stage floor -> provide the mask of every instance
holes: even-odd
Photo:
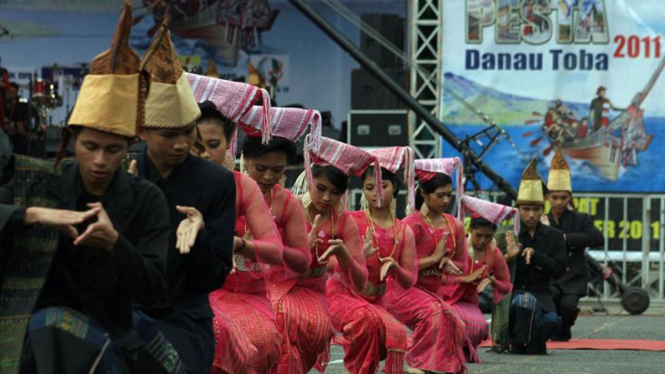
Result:
[[[487,348],[479,348],[479,354],[484,363],[467,365],[470,374],[492,373],[509,374],[524,374],[535,373],[539,374],[562,373],[587,374],[653,374],[665,372],[665,352],[657,352],[614,350],[550,350],[548,356],[526,356],[504,355],[487,352]],[[573,328],[573,338],[589,339],[665,340],[665,315],[662,307],[649,309],[643,316],[632,316],[625,314],[580,316]],[[325,374],[346,373],[343,364],[343,349],[339,346],[333,346],[330,362]],[[619,312],[614,307],[609,310]]]

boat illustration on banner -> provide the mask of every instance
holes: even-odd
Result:
[[[532,113],[542,118],[535,120],[528,120],[527,124],[542,121],[541,132],[524,133],[525,136],[540,135],[531,141],[531,146],[536,146],[542,139],[547,138],[551,144],[542,152],[546,156],[554,149],[560,145],[567,156],[571,158],[586,161],[597,167],[605,179],[616,182],[619,178],[621,168],[633,167],[638,165],[638,154],[647,150],[653,138],[653,134],[647,134],[644,122],[644,111],[640,106],[649,94],[665,67],[665,57],[660,63],[643,90],[636,93],[628,107],[624,109],[610,108],[611,103],[602,96],[602,113],[598,115],[596,121],[592,116],[577,118],[560,100],[556,100],[553,106],[548,109],[544,116],[537,112]],[[618,110],[619,114],[611,120],[608,116],[610,109]],[[605,91],[605,87],[600,87],[599,91]],[[589,111],[593,113],[593,108]]]

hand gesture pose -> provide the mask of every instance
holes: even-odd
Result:
[[[40,224],[56,228],[64,232],[73,239],[75,239],[79,236],[78,231],[75,226],[83,223],[93,217],[98,213],[99,208],[92,208],[88,211],[82,212],[66,210],[37,207],[31,207],[26,210],[26,212],[23,223],[29,226],[37,224]]]
[[[535,252],[535,249],[530,247],[528,247],[522,252],[522,256],[525,257],[525,261],[528,266],[531,262],[532,257]]]
[[[544,214],[543,214],[540,219],[540,221],[543,225],[548,226],[552,225],[550,223],[550,221],[548,215]]]
[[[514,234],[512,231],[507,231],[505,235],[506,235],[506,241],[507,245],[506,250],[506,260],[509,261],[516,257],[520,252],[522,248],[521,244],[516,242]]]
[[[444,258],[448,254],[448,250],[446,247],[447,239],[449,235],[449,233],[444,233],[442,237],[437,244],[433,253],[436,259],[437,258],[440,263],[440,269]]]
[[[179,250],[180,254],[188,254],[194,245],[198,234],[204,227],[204,223],[202,215],[197,209],[190,207],[176,206],[176,210],[181,213],[187,215],[187,218],[181,221],[176,232],[177,237],[176,248]]]
[[[452,260],[446,257],[441,262],[439,266],[439,269],[441,269],[445,272],[454,275],[461,275],[462,271],[454,264]]]
[[[85,231],[74,240],[74,246],[85,246],[101,248],[107,251],[111,251],[118,240],[119,234],[115,229],[108,215],[104,209],[101,203],[91,203],[87,206],[95,210],[97,221],[89,225]]]
[[[129,166],[127,171],[131,174],[136,175],[138,175],[138,164],[136,159],[130,161]]]
[[[348,253],[348,249],[344,244],[343,240],[339,239],[332,239],[328,241],[329,247],[318,259],[319,264],[324,265],[328,263],[330,257],[334,255],[337,256],[342,253]]]
[[[321,225],[322,223],[322,219],[320,214],[316,214],[312,227],[309,233],[309,242],[310,250],[315,248],[318,245],[320,245],[324,242],[317,235],[318,229]]]
[[[374,253],[378,252],[379,249],[373,247],[373,232],[368,228],[365,233],[365,234],[363,242],[363,252],[365,257],[367,258],[374,254]]]
[[[388,258],[383,258],[381,259],[382,265],[380,271],[380,279],[381,281],[385,280],[388,274],[392,273],[398,269],[399,265],[395,259],[391,257],[386,257]]]
[[[488,285],[492,284],[495,282],[495,278],[494,277],[490,275],[482,280],[479,284],[477,288],[477,292],[480,293],[482,293]]]
[[[465,283],[473,283],[484,276],[484,274],[487,270],[488,269],[487,265],[482,266],[471,273],[463,277],[462,282]]]

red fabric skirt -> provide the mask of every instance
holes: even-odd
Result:
[[[222,373],[234,374],[247,373],[253,365],[253,361],[258,353],[256,348],[249,340],[237,324],[221,311],[215,304],[211,303],[211,307],[214,313],[213,324],[215,339],[215,354],[213,363],[212,374],[224,374]],[[227,359],[234,356],[233,360]]]
[[[345,352],[344,363],[347,370],[353,373],[362,374],[373,374],[377,372],[381,361],[386,360],[384,371],[388,374],[404,373],[404,357],[407,347],[407,340],[405,327],[381,305],[371,303],[351,291],[332,277],[327,283],[327,295],[329,303],[329,310],[332,323],[336,330],[342,333],[342,344]]]
[[[268,299],[264,296],[255,294],[231,292],[221,289],[210,294],[210,303],[213,310],[221,316],[227,318],[226,326],[219,324],[220,334],[216,338],[215,362],[219,362],[216,366],[230,374],[251,373],[268,373],[278,362],[280,355],[281,336],[278,331]],[[249,362],[242,362],[240,358],[250,356]],[[241,367],[247,367],[247,371],[237,370]],[[234,323],[238,328],[232,327]]]
[[[330,344],[334,331],[328,316],[325,295],[314,287],[308,287],[308,281],[320,284],[320,280],[303,279],[299,282],[291,281],[273,282],[268,280],[268,290],[272,307],[276,315],[277,327],[282,336],[281,354],[278,364],[273,368],[273,373],[306,374],[314,367],[322,373],[324,372],[329,360]]]
[[[457,373],[466,372],[463,349],[464,335],[464,326],[455,309],[446,303],[438,296],[417,286],[406,290],[393,283],[388,285],[388,291],[384,297],[388,310],[400,321],[410,328],[413,332],[411,345],[406,354],[406,362],[411,367],[426,371]]]
[[[452,305],[459,314],[460,318],[464,321],[465,327],[465,344],[464,349],[467,362],[481,362],[477,353],[477,347],[485,340],[489,338],[489,326],[478,306],[470,303],[460,301]]]

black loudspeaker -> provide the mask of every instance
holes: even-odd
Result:
[[[362,21],[366,23],[390,42],[401,50],[404,50],[405,30],[404,19],[395,14],[378,14],[368,13],[361,16]],[[361,32],[361,39],[360,48],[363,53],[380,67],[390,69],[403,68],[403,62],[396,56],[364,32]]]
[[[390,91],[384,85],[371,75],[371,73],[363,69],[357,69],[352,71],[352,81],[351,104],[352,109],[401,109],[406,107],[399,99],[399,98]],[[407,74],[405,70],[399,69],[390,69],[385,71],[391,79],[405,89],[407,86]]]
[[[404,104],[381,83],[367,71],[362,69],[352,71],[351,109],[398,109],[405,108]],[[404,68],[404,63],[396,56],[364,32],[361,32],[360,48],[364,55],[370,59],[387,73],[389,77],[403,88],[407,88],[407,74]],[[399,49],[403,51],[405,42],[405,26],[404,19],[394,14],[380,14],[368,13],[361,16],[362,21],[366,23]]]
[[[353,110],[349,113],[348,126],[348,143],[361,148],[379,148],[395,146],[405,146],[409,145],[408,115],[406,110]]]

